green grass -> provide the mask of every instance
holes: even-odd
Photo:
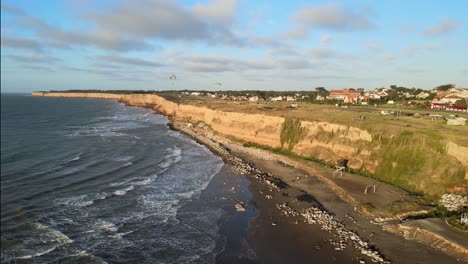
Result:
[[[376,209],[376,208],[372,203],[368,202],[362,204],[361,205],[366,211],[371,212],[375,211]]]
[[[244,143],[242,144],[246,143],[246,141],[242,139],[240,139],[234,136],[230,135],[227,136],[227,137],[230,141],[240,143]]]
[[[292,150],[295,145],[304,137],[306,132],[305,128],[301,127],[301,122],[299,119],[289,118],[285,118],[285,120],[282,126],[280,137],[281,146],[283,147],[286,143],[288,147],[288,150]]]
[[[460,214],[455,214],[450,216],[449,216],[445,218],[448,223],[452,226],[463,231],[468,232],[468,224],[462,224],[460,220]]]
[[[415,201],[395,201],[397,202],[393,202],[388,208],[385,208],[387,211],[393,215],[396,215],[403,212],[407,212],[416,210],[419,208],[419,204]]]

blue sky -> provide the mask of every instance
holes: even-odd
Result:
[[[468,87],[468,0],[436,1],[263,1],[233,0],[182,1],[172,0],[108,0],[98,1],[84,0],[66,1],[1,0],[1,92],[28,92],[36,90],[99,89],[165,90],[172,89],[221,89],[213,83],[222,83],[222,89],[243,90],[249,89],[266,90],[310,90],[322,85],[328,89],[348,87],[370,89],[395,85],[430,89],[441,84],[452,83],[459,87]],[[174,74],[178,77],[173,84],[169,77]]]

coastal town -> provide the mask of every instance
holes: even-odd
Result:
[[[430,90],[425,90],[413,88],[398,87],[393,85],[388,88],[377,88],[366,92],[363,88],[358,89],[348,88],[327,90],[322,87],[315,88],[313,92],[303,91],[294,92],[290,91],[219,91],[215,92],[211,91],[171,91],[182,95],[199,96],[242,102],[300,102],[329,103],[331,104],[336,103],[356,105],[399,105],[409,107],[415,107],[467,113],[468,88],[455,88],[455,85],[442,85]]]

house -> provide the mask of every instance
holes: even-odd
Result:
[[[430,93],[426,92],[422,92],[416,95],[417,100],[418,99],[425,99],[430,96]]]
[[[325,99],[326,98],[320,95],[317,95],[315,99],[316,100],[320,101],[324,101]]]
[[[466,99],[468,99],[468,89],[463,89],[463,90],[455,94],[458,95],[456,96]]]
[[[407,98],[411,98],[415,97],[415,96],[408,92],[403,92],[405,93],[398,93],[400,94],[406,98],[409,99]]]
[[[249,97],[249,101],[253,102],[257,102],[259,99],[259,97],[257,96],[252,96],[254,97]]]
[[[388,93],[382,90],[374,89],[376,90],[366,92],[365,94],[365,98],[372,99],[380,99],[384,97],[388,96]]]
[[[463,106],[458,106],[446,103],[443,103],[439,101],[433,101],[431,104],[430,108],[432,109],[443,110],[451,111],[464,112],[468,112],[468,108]]]
[[[462,98],[456,95],[449,95],[445,97],[444,97],[441,99],[440,100],[441,103],[446,103],[453,104],[459,100],[463,99]]]
[[[357,90],[353,90],[344,88],[345,89],[337,90],[331,90],[328,99],[333,100],[340,100],[345,102],[343,103],[356,103],[361,96],[361,92]]]
[[[286,101],[289,101],[287,102],[292,101],[296,101],[296,98],[291,96],[287,96],[286,99]]]
[[[282,96],[278,96],[276,97],[270,97],[270,101],[274,102],[278,101],[282,101],[283,99],[283,97]]]

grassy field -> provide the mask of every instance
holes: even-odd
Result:
[[[166,99],[180,103],[207,107],[213,109],[229,112],[240,112],[284,117],[285,121],[282,127],[281,140],[282,150],[277,151],[288,153],[300,140],[305,133],[300,125],[300,120],[334,123],[365,130],[372,134],[372,142],[358,142],[352,143],[357,149],[356,155],[365,150],[373,153],[371,159],[379,162],[379,166],[371,176],[413,192],[421,193],[440,194],[444,192],[447,187],[454,186],[466,185],[465,175],[467,168],[459,163],[454,157],[447,155],[446,142],[453,142],[460,146],[468,147],[468,126],[448,126],[444,120],[433,120],[427,115],[432,114],[440,114],[447,118],[455,114],[468,119],[468,114],[404,107],[393,107],[358,106],[352,105],[347,108],[340,108],[333,105],[299,102],[297,109],[290,108],[290,102],[272,102],[268,103],[240,102],[197,96],[185,96],[163,93]],[[322,131],[316,135],[316,140],[327,143],[340,143],[343,139],[342,134],[347,131],[330,132]],[[401,111],[403,115],[382,115],[381,110],[392,111]],[[366,170],[356,170],[359,174],[370,175]],[[366,121],[360,121],[360,116],[366,116]],[[304,158],[315,160],[314,156]]]
[[[198,96],[180,95],[176,94],[162,93],[161,96],[171,101],[180,103],[200,106],[230,112],[241,112],[248,113],[263,114],[307,121],[315,121],[335,123],[364,129],[374,134],[385,134],[394,135],[406,131],[417,133],[427,133],[431,135],[437,134],[444,140],[456,142],[459,145],[468,147],[468,126],[447,126],[446,121],[442,120],[433,121],[426,115],[433,114],[440,114],[447,118],[451,115],[457,115],[468,119],[468,114],[459,112],[442,111],[427,109],[421,109],[409,107],[392,107],[387,105],[378,107],[353,105],[346,108],[339,108],[333,105],[298,102],[298,108],[294,109],[290,108],[290,102],[270,102],[266,104],[253,102],[241,102]],[[379,112],[383,110],[387,111],[392,110],[411,114],[418,113],[421,117],[407,116],[383,115]],[[359,121],[359,116],[367,116],[367,121]]]

